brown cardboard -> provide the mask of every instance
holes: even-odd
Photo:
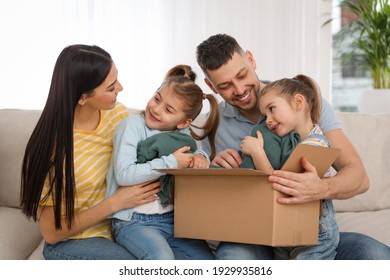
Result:
[[[174,235],[178,237],[257,244],[276,246],[291,246],[316,244],[318,240],[319,210],[320,206],[319,201],[294,205],[283,205],[276,202],[277,197],[284,195],[272,189],[268,179],[268,174],[252,169],[232,169],[212,168],[210,169],[160,169],[161,172],[175,175],[174,204],[175,209],[174,228]],[[337,156],[340,150],[300,144],[294,150],[282,169],[301,173],[300,160],[304,155],[315,166],[321,178]]]

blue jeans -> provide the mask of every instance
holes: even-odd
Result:
[[[149,215],[145,214],[133,213],[131,221],[125,221],[114,219],[112,225],[116,242],[124,247],[139,259],[158,260],[188,259],[203,260],[208,260],[215,259],[206,241],[200,240],[181,238],[175,238],[173,235],[173,212]]]
[[[340,241],[335,259],[338,260],[390,260],[390,247],[370,237],[360,233],[348,232],[340,232]]]
[[[340,232],[340,239],[335,260],[390,260],[390,247],[370,237],[363,234],[350,232]],[[216,253],[216,259],[231,260],[267,260],[274,259],[273,247],[269,246],[237,243],[221,242],[218,247]]]
[[[273,247],[262,245],[257,245],[240,243],[224,242],[220,242],[217,248],[215,258],[218,260],[269,260],[274,259]]]
[[[96,238],[76,239],[71,239],[57,243],[53,245],[45,243],[43,251],[44,258],[47,260],[132,260],[136,259],[135,256],[128,252],[126,249],[112,241],[104,238]]]

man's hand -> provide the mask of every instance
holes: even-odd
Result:
[[[218,153],[214,158],[211,164],[211,165],[218,166],[225,168],[239,168],[240,164],[242,163],[242,159],[238,152],[236,150],[232,149],[228,149]]]
[[[301,160],[301,164],[305,171],[302,173],[295,173],[287,171],[275,170],[269,178],[269,181],[272,182],[272,186],[275,190],[279,191],[288,195],[290,197],[282,198],[278,198],[278,203],[285,204],[299,204],[312,201],[323,199],[327,197],[327,190],[326,183],[323,181],[327,179],[320,179],[314,166],[310,164],[308,160],[304,156]]]

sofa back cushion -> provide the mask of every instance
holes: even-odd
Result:
[[[370,188],[366,193],[359,195],[347,200],[334,200],[335,209],[339,212],[350,211],[354,212],[359,211],[374,211],[382,209],[390,209],[390,149],[388,146],[388,141],[390,138],[390,113],[381,114],[343,113],[338,113],[339,119],[346,134],[357,150],[362,159],[370,180]]]
[[[390,114],[371,114],[337,113],[345,133],[360,154],[370,179],[370,188],[368,192],[347,200],[335,200],[334,202],[336,211],[340,212],[349,211],[373,211],[381,209],[390,209],[390,150],[386,144],[388,139],[390,139]],[[0,150],[0,206],[19,207],[21,165],[26,144],[36,124],[41,113],[41,110],[0,109],[0,137],[1,141]],[[203,123],[204,119],[204,113],[197,118],[196,123]],[[130,114],[138,110],[129,109]]]
[[[21,165],[26,145],[29,138],[36,124],[42,111],[36,110],[2,109],[0,111],[0,170],[0,206],[16,207],[20,207],[20,193],[21,171]]]
[[[0,206],[16,207],[20,208],[20,194],[21,172],[21,166],[24,154],[25,148],[33,130],[41,114],[41,110],[4,109],[0,109],[0,160]],[[130,108],[128,113],[134,113],[139,112],[139,110]]]

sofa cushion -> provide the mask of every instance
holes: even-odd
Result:
[[[390,241],[389,237],[390,227],[389,219],[390,215],[390,208],[385,210],[374,211],[358,212],[342,212],[336,213],[336,218],[341,232],[357,232],[362,233],[374,238],[383,243],[390,246]]]
[[[21,214],[21,210],[17,208],[5,207],[0,207],[0,222],[1,220],[0,229],[0,241],[0,259],[15,260],[28,258],[30,255],[42,241],[42,237],[39,228],[38,224],[28,220],[25,216]]]
[[[382,209],[390,209],[390,174],[389,170],[390,162],[390,150],[387,146],[387,142],[390,137],[390,114],[374,114],[338,113],[338,117],[347,136],[356,148],[362,159],[370,180],[370,188],[366,193],[359,195],[347,200],[334,200],[335,209],[339,212],[375,211]]]
[[[0,150],[0,179],[0,206],[20,207],[20,189],[21,165],[24,154],[25,147],[34,127],[42,111],[34,110],[2,109],[0,112],[0,137],[1,141]]]
[[[45,242],[43,239],[42,239],[38,246],[35,249],[28,258],[28,260],[44,260],[43,251],[44,246]]]

